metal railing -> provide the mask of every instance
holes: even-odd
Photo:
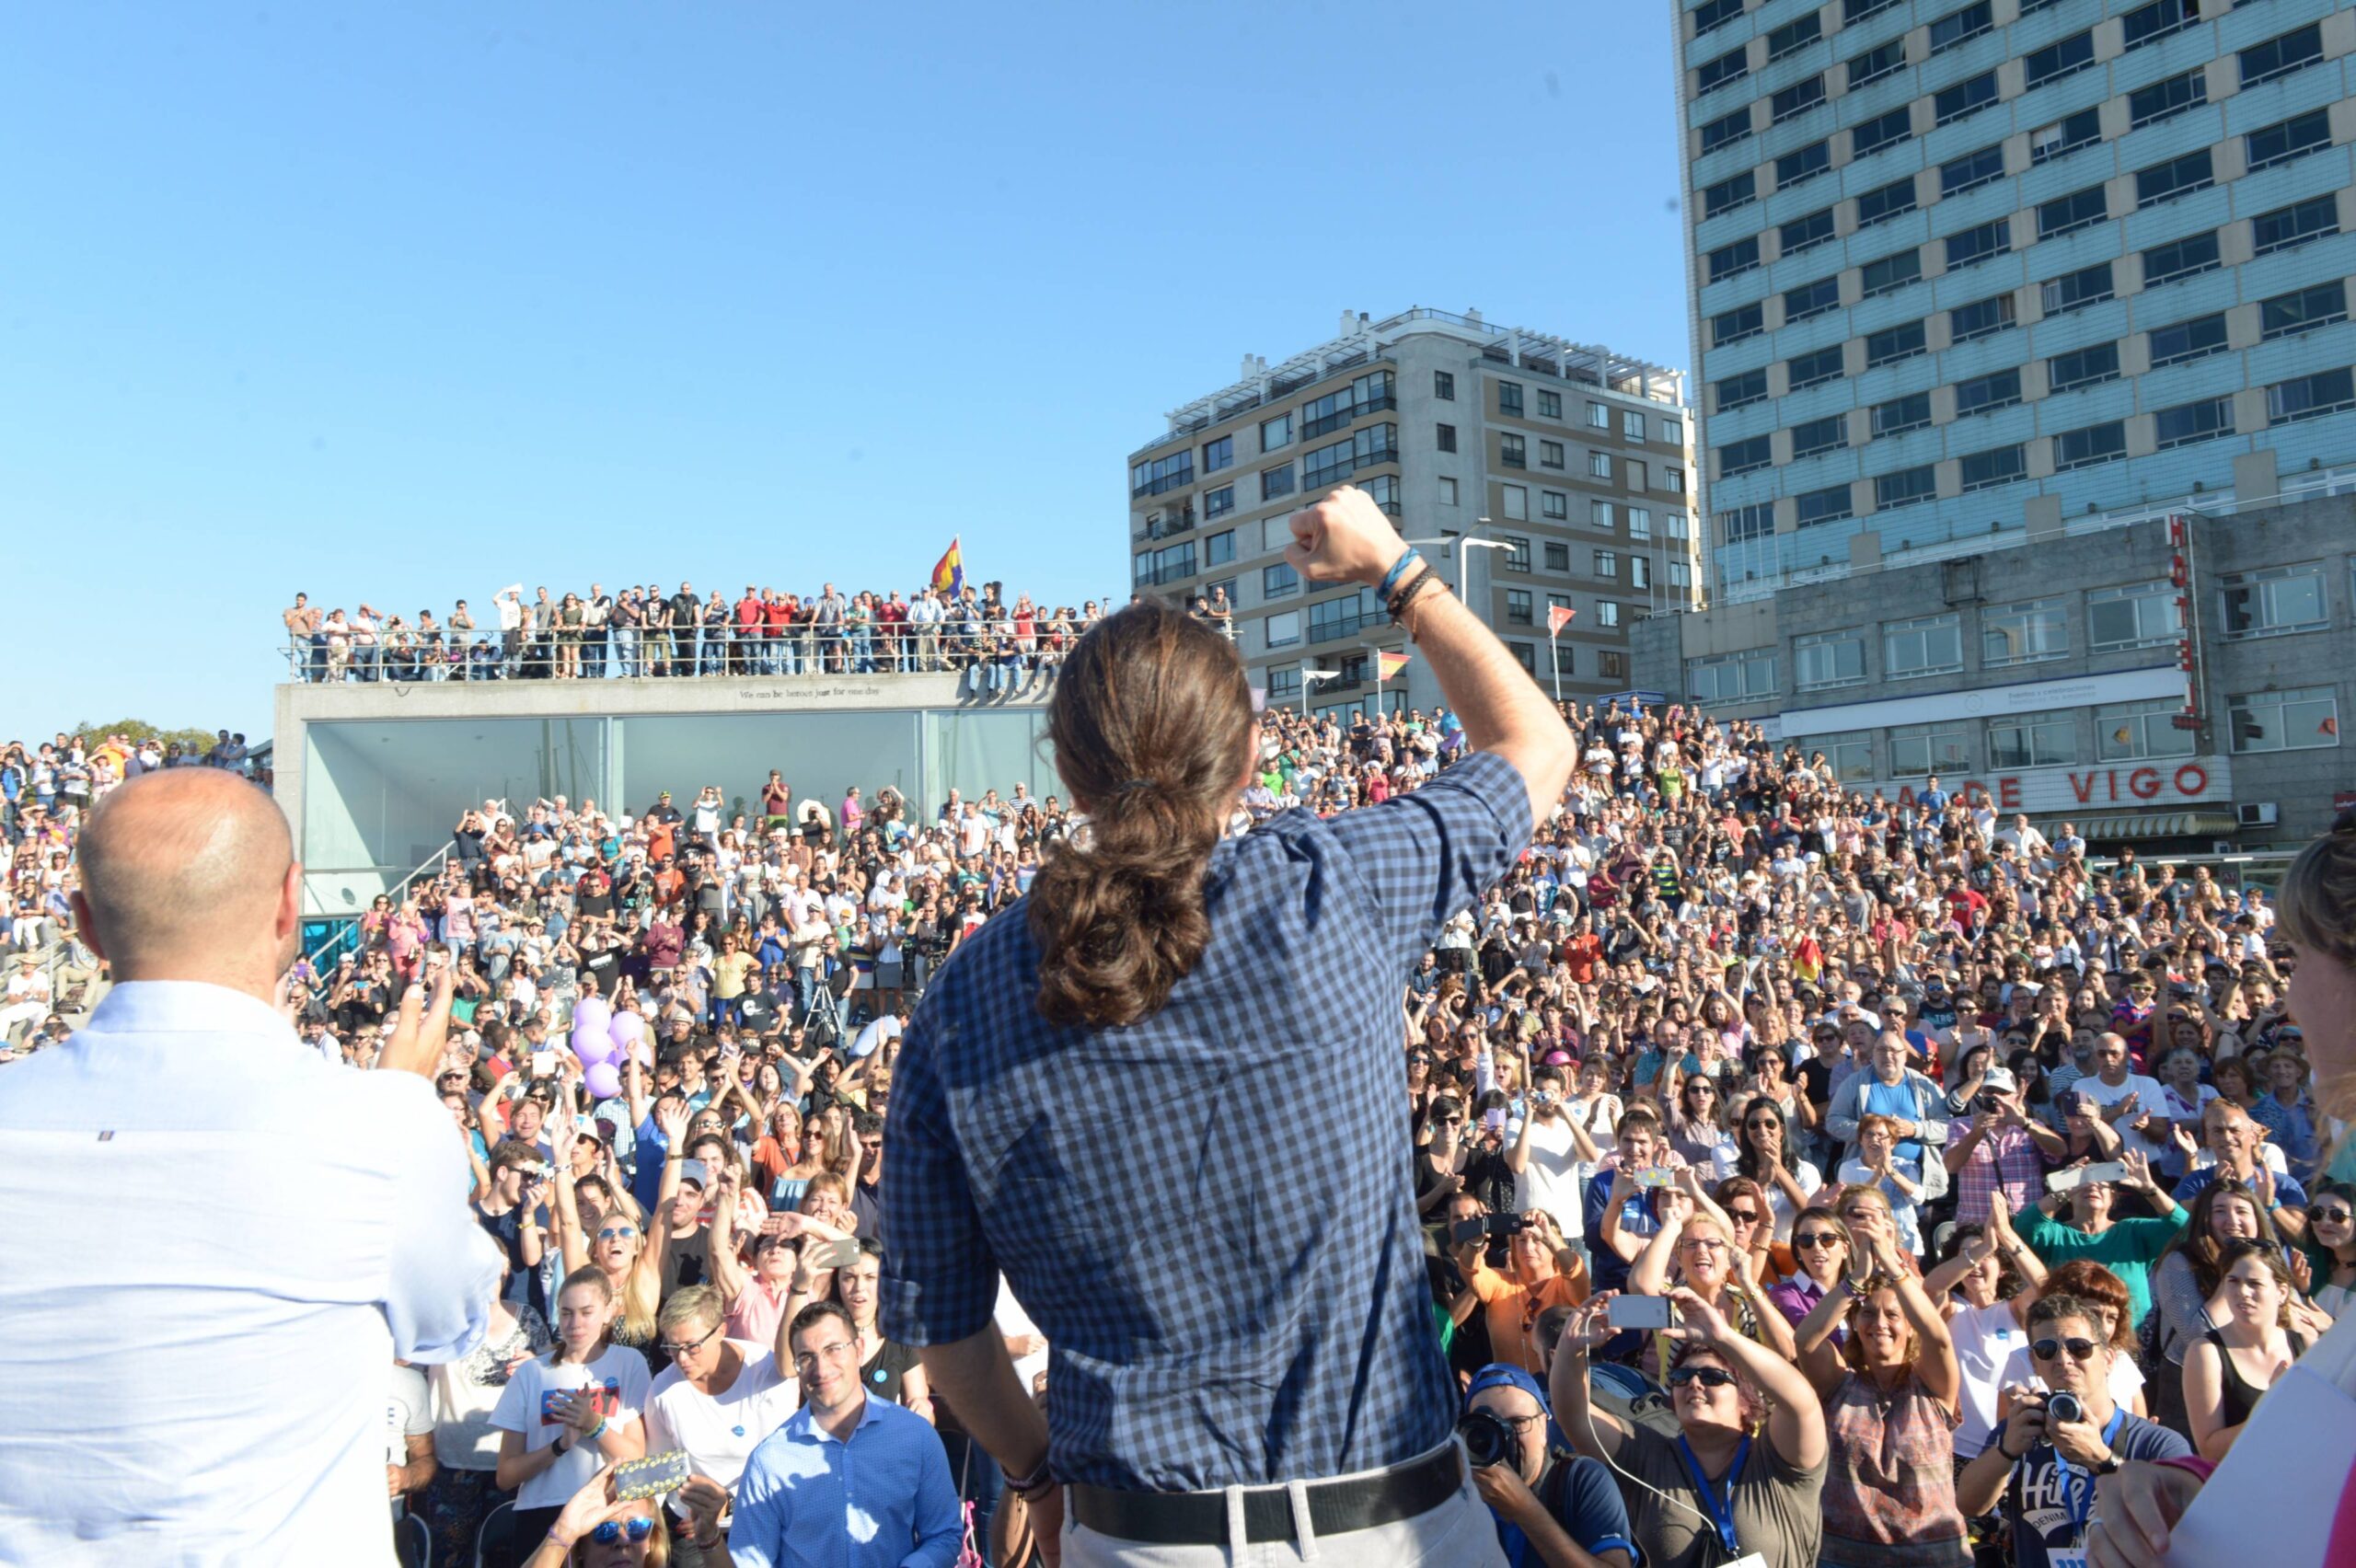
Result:
[[[587,629],[442,632],[429,638],[380,630],[369,641],[351,633],[294,637],[278,647],[289,684],[324,685],[542,679],[710,678],[812,674],[884,675],[957,673],[1011,658],[1023,666],[1054,652],[1044,617],[1029,640],[986,632],[981,624],[960,618],[930,624],[896,623],[860,629],[808,626]],[[1126,600],[1103,595],[1098,603],[1114,607]],[[1069,624],[1075,636],[1083,625],[1076,617]]]
[[[306,915],[306,921],[328,920],[334,922],[334,929],[302,954],[313,976],[323,976],[326,965],[331,965],[347,951],[357,953],[362,946],[362,916]],[[456,846],[455,836],[380,895],[388,898],[396,909],[413,884],[429,874],[437,874]]]

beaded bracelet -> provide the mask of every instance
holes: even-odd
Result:
[[[1448,592],[1447,586],[1436,571],[1427,571],[1404,591],[1392,618],[1405,628],[1411,641],[1417,636],[1410,612],[1427,589],[1437,588],[1443,596]]]

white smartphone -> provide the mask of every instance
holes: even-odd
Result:
[[[2123,1181],[2129,1173],[2123,1162],[2111,1161],[2094,1164],[2051,1173],[2046,1181],[2049,1191],[2057,1193],[2070,1191],[2090,1182]]]
[[[1666,1296],[1622,1295],[1614,1297],[1607,1306],[1607,1323],[1613,1330],[1657,1331],[1669,1328],[1673,1320],[1673,1301]]]
[[[532,1052],[530,1066],[532,1076],[537,1078],[543,1078],[553,1076],[556,1070],[556,1056],[553,1048]]]

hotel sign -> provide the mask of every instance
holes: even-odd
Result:
[[[2108,813],[2142,809],[2164,810],[2232,801],[2230,757],[2215,755],[2160,759],[2146,763],[1980,772],[1967,777],[1940,776],[1940,786],[1952,799],[1976,804],[1984,800],[1999,813],[2067,818],[2074,813]],[[1868,793],[1877,789],[1888,801],[1902,808],[1914,805],[1923,780],[1911,779],[1848,787]]]

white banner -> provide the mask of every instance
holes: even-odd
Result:
[[[1974,802],[1985,797],[2000,813],[2022,813],[2047,817],[2118,813],[2145,809],[2163,810],[2208,803],[2226,803],[2232,799],[2230,757],[2210,755],[2081,767],[1979,772],[1969,777],[1940,775],[1940,786],[1952,799]],[[1912,778],[1842,787],[1868,796],[1877,790],[1895,806],[1912,806],[1924,781]]]
[[[1767,725],[1770,737],[1783,739],[1966,718],[1994,716],[2162,698],[2182,699],[2185,677],[2179,669],[2166,666],[2151,669],[1947,692],[1786,710]]]

